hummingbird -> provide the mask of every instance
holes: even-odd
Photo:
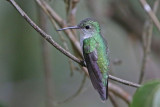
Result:
[[[88,70],[89,76],[91,80],[93,86],[98,92],[100,96],[103,101],[107,100],[108,96],[108,79],[109,63],[108,48],[107,43],[104,38],[101,34],[101,31],[99,23],[95,19],[91,18],[87,18],[83,20],[78,24],[78,25],[70,27],[63,28],[56,31],[60,31],[70,29],[78,29],[80,32],[80,44],[82,48],[84,60],[86,64]]]

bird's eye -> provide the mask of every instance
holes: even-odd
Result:
[[[90,29],[90,26],[87,25],[86,27],[85,25],[85,29]]]

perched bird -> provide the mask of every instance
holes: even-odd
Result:
[[[100,96],[103,101],[107,100],[108,94],[108,78],[109,64],[108,49],[107,44],[102,35],[101,36],[101,31],[99,23],[94,19],[90,18],[87,18],[83,20],[76,26],[63,28],[56,31],[60,31],[70,29],[79,29],[80,33],[80,44],[82,48],[84,58],[89,74],[90,78],[94,88],[97,90]]]

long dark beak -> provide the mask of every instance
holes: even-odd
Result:
[[[56,30],[56,31],[60,31],[70,29],[79,29],[79,27],[77,26],[71,26],[73,27],[68,27]]]

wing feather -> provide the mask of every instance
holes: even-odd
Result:
[[[95,51],[92,52],[83,54],[85,55],[84,56],[87,66],[90,78],[94,88],[97,90],[100,95],[102,100],[106,100],[108,95],[107,94],[107,89],[108,89],[102,82],[102,76],[101,72],[97,63],[97,59],[96,56],[97,56]]]

